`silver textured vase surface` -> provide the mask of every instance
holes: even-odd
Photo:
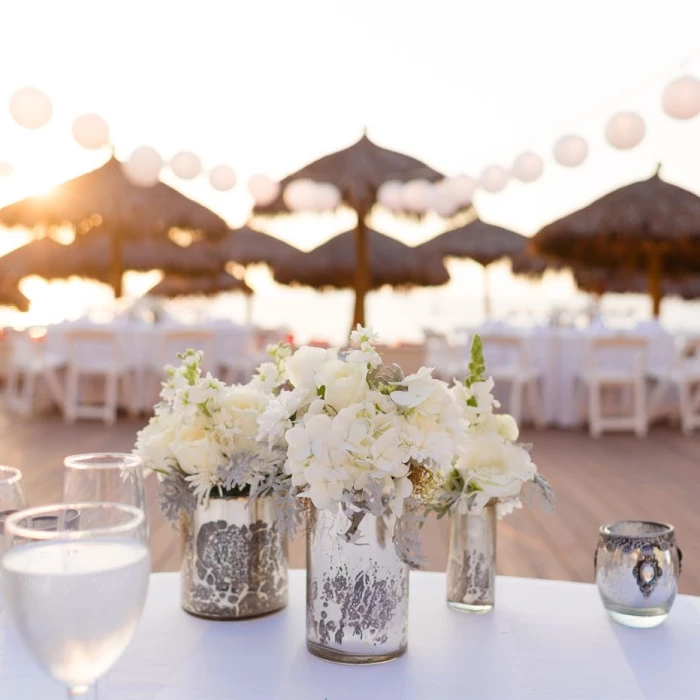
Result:
[[[267,614],[287,605],[288,581],[286,542],[278,535],[275,506],[270,498],[260,498],[249,504],[246,497],[235,498],[211,498],[206,505],[198,504],[190,520],[183,521],[183,558],[181,572],[181,605],[188,613],[211,619],[241,619]]]
[[[409,566],[398,557],[395,545],[381,518],[366,515],[359,526],[357,542],[348,542],[343,536],[350,526],[350,521],[339,511],[318,510],[311,507],[307,535],[307,646],[310,652],[326,660],[349,664],[366,664],[386,662],[403,655],[407,646]]]
[[[602,601],[611,618],[623,625],[640,628],[656,627],[665,621],[677,594],[681,560],[681,554],[676,544],[673,526],[663,523],[644,521],[621,521],[602,526],[595,556],[596,581]]]
[[[488,505],[481,510],[464,514],[455,513],[450,516],[450,530],[447,572],[447,602],[449,607],[462,612],[489,612],[495,603],[496,549],[497,518],[495,505]]]

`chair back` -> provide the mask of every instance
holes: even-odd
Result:
[[[80,371],[108,372],[117,370],[121,363],[120,347],[116,333],[105,329],[72,329],[65,332],[65,346],[66,358],[69,369]]]
[[[499,332],[479,333],[483,344],[487,375],[491,374],[496,375],[500,372],[513,372],[523,370],[528,366],[528,359],[524,339],[519,334]]]
[[[616,334],[591,338],[588,342],[587,355],[587,369],[593,376],[611,372],[632,379],[644,379],[647,364],[648,342],[647,337]]]
[[[211,331],[192,329],[180,329],[164,331],[160,339],[160,366],[178,364],[177,355],[190,349],[203,351],[202,371],[210,371],[213,367],[213,359],[214,337]]]
[[[34,367],[40,362],[44,354],[44,347],[42,343],[44,339],[40,340],[32,338],[28,330],[21,331],[13,329],[7,329],[7,340],[9,348],[8,367],[23,368]]]
[[[700,336],[685,337],[681,343],[678,361],[678,366],[683,376],[690,378],[700,380]]]

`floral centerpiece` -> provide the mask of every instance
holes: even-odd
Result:
[[[286,445],[287,455],[284,467],[298,496],[311,504],[307,536],[307,643],[311,652],[328,659],[350,663],[376,662],[396,657],[405,651],[408,595],[408,568],[421,563],[418,530],[421,521],[420,508],[436,487],[439,473],[452,465],[456,441],[467,425],[446,384],[433,378],[427,367],[405,377],[399,367],[384,365],[374,346],[377,336],[360,326],[350,335],[354,348],[345,352],[303,346],[284,362],[288,386],[271,400],[259,420],[258,439],[266,441],[271,450]]]
[[[186,611],[202,616],[220,618],[250,617],[284,607],[287,596],[287,574],[285,536],[298,522],[300,511],[296,500],[290,497],[291,478],[284,471],[285,454],[280,446],[257,443],[258,420],[285,380],[283,364],[292,349],[283,344],[268,349],[272,360],[263,364],[249,384],[228,386],[201,370],[202,352],[191,350],[179,355],[180,367],[166,366],[166,379],[153,417],[145,428],[139,432],[135,448],[147,467],[157,473],[160,481],[160,503],[163,514],[183,533],[182,604]]]
[[[447,573],[447,597],[449,606],[462,611],[485,612],[493,607],[495,595],[496,520],[522,507],[521,495],[525,484],[535,487],[549,503],[553,503],[553,492],[545,478],[539,474],[530,454],[530,446],[517,443],[519,431],[516,421],[511,415],[495,413],[500,404],[493,397],[494,380],[485,376],[486,370],[481,339],[477,334],[472,343],[469,375],[463,384],[455,384],[451,391],[466,423],[465,435],[458,443],[452,463],[443,473],[443,481],[427,509],[437,512],[439,517],[451,515],[449,553]]]

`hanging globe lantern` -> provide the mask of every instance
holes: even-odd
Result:
[[[491,193],[496,193],[502,191],[506,186],[509,178],[508,173],[503,167],[496,165],[492,165],[487,167],[483,170],[479,180],[479,186],[483,189]]]
[[[700,80],[692,76],[686,75],[673,80],[664,90],[662,96],[662,107],[664,112],[670,117],[681,120],[691,119],[700,113]]]
[[[264,206],[271,203],[278,197],[280,189],[280,184],[263,174],[255,174],[248,180],[248,190],[253,197],[257,205]]]
[[[321,212],[334,210],[341,204],[341,194],[338,188],[334,184],[323,182],[315,183],[314,194],[314,210]]]
[[[124,173],[128,180],[134,184],[141,187],[149,187],[155,185],[158,181],[160,170],[163,164],[162,159],[156,150],[147,146],[143,146],[136,149],[122,165]]]
[[[313,211],[316,203],[316,182],[308,178],[300,178],[289,183],[285,188],[283,194],[283,201],[288,208],[293,211]]]
[[[16,123],[25,128],[34,130],[45,126],[50,120],[52,116],[52,106],[50,98],[42,91],[35,87],[27,86],[16,91],[10,98],[9,109],[11,116]]]
[[[625,111],[614,114],[607,123],[605,129],[605,136],[610,145],[617,149],[624,150],[630,149],[638,145],[642,140],[645,134],[645,123],[641,116],[631,111]]]
[[[185,180],[191,180],[195,178],[201,173],[202,167],[200,158],[194,153],[185,151],[181,151],[174,155],[171,159],[169,164],[172,171],[178,178]]]
[[[72,133],[75,140],[81,147],[91,150],[101,148],[109,144],[109,128],[107,123],[99,114],[93,113],[88,113],[77,117],[73,122],[72,127]]]
[[[224,165],[218,165],[209,170],[209,182],[213,188],[219,191],[228,191],[234,188],[236,183],[236,175],[231,167]]]
[[[377,201],[383,206],[393,212],[398,211],[402,208],[402,199],[403,183],[396,180],[389,180],[380,185],[377,191]]]
[[[511,171],[513,176],[520,181],[524,183],[530,183],[535,181],[543,174],[544,166],[542,158],[533,152],[527,151],[517,156],[513,163]]]
[[[429,208],[432,191],[433,186],[431,182],[425,179],[414,179],[405,183],[402,189],[401,196],[402,208],[407,211],[419,213],[423,213]]]
[[[576,167],[582,164],[586,160],[588,153],[588,146],[586,141],[580,136],[573,134],[568,134],[560,138],[555,144],[553,150],[553,155],[556,162],[565,167]]]
[[[454,203],[457,208],[467,207],[472,203],[473,196],[478,184],[476,179],[466,174],[461,174],[447,179],[447,185],[451,192]]]

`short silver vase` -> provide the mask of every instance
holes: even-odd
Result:
[[[670,524],[647,521],[620,521],[601,526],[599,540],[594,559],[596,581],[603,604],[611,618],[622,625],[638,628],[649,628],[658,626],[666,620],[677,594],[682,555],[676,543],[674,528]]]
[[[183,556],[181,571],[181,605],[186,612],[209,619],[226,620],[243,619],[267,614],[287,606],[288,578],[286,540],[280,537],[276,522],[276,507],[271,498],[260,498],[249,503],[247,497],[211,498],[206,504],[198,504],[191,516],[182,518]]]
[[[449,607],[460,612],[475,613],[484,613],[492,610],[495,602],[496,550],[497,517],[495,505],[488,505],[483,508],[465,513],[453,513],[450,517],[450,530],[447,572],[447,603]]]
[[[394,542],[382,519],[367,514],[359,525],[356,542],[349,542],[344,536],[351,524],[341,511],[318,510],[310,507],[307,534],[307,647],[311,653],[325,660],[345,664],[372,664],[386,662],[399,657],[407,650],[409,566],[398,557]]]

